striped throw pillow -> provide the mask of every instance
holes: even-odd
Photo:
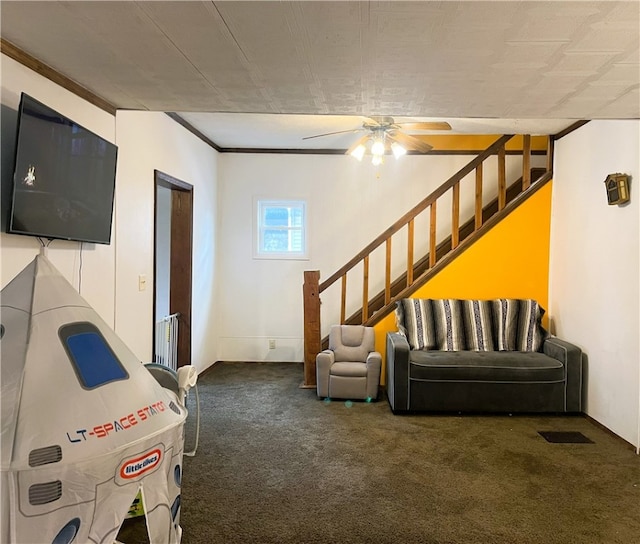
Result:
[[[436,340],[436,335],[432,310],[432,301],[429,299],[418,299],[411,298],[398,301],[396,305],[396,318],[399,331],[407,338],[411,350],[423,350],[436,349],[437,345]]]
[[[495,347],[500,351],[515,351],[517,346],[517,329],[520,304],[520,300],[516,299],[495,299],[493,302],[493,310],[497,344]]]
[[[464,324],[461,301],[454,299],[441,299],[432,301],[437,343],[437,349],[445,351],[458,351],[466,349],[464,330]]]
[[[493,314],[492,309],[492,301],[488,300],[469,300],[461,300],[464,323],[467,350],[480,351],[494,351],[494,330],[492,318]]]
[[[541,324],[541,319],[546,311],[534,300],[528,299],[520,300],[517,333],[517,342],[516,349],[519,351],[539,351],[548,334]]]

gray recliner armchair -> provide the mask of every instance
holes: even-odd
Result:
[[[364,400],[375,400],[378,396],[381,367],[381,354],[375,351],[374,328],[356,325],[335,325],[330,328],[329,341],[329,348],[317,354],[316,361],[317,395],[321,398],[334,398]]]

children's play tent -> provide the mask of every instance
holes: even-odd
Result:
[[[133,501],[141,490],[150,541],[154,543],[178,543],[181,533],[179,523],[184,427],[187,412],[178,396],[160,385],[129,349],[43,255],[39,255],[1,291],[0,337],[1,373],[1,514],[0,543],[113,543]]]

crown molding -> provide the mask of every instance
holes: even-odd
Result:
[[[0,38],[0,51],[4,54],[23,65],[76,95],[110,114],[115,115],[117,110],[116,106],[108,102],[108,101],[42,62],[27,53],[3,38]]]

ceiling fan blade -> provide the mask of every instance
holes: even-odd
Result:
[[[347,133],[358,132],[362,130],[362,128],[356,128],[358,129],[353,129],[338,131],[321,134],[305,137],[301,138],[304,140],[310,139],[327,136],[331,135]]]
[[[371,135],[365,135],[354,142],[346,152],[345,155],[350,155],[358,146],[362,144],[363,145],[369,140],[370,136]]]
[[[370,117],[366,117],[363,123],[364,126],[368,128],[383,127],[388,127],[393,125],[394,121],[392,117],[386,116],[372,116]]]
[[[452,130],[450,124],[446,122],[408,122],[404,123],[397,123],[395,124],[405,130]]]
[[[429,144],[416,137],[408,135],[396,130],[387,132],[387,137],[393,141],[395,141],[400,144],[408,150],[415,150],[424,153],[428,152],[434,147]]]

